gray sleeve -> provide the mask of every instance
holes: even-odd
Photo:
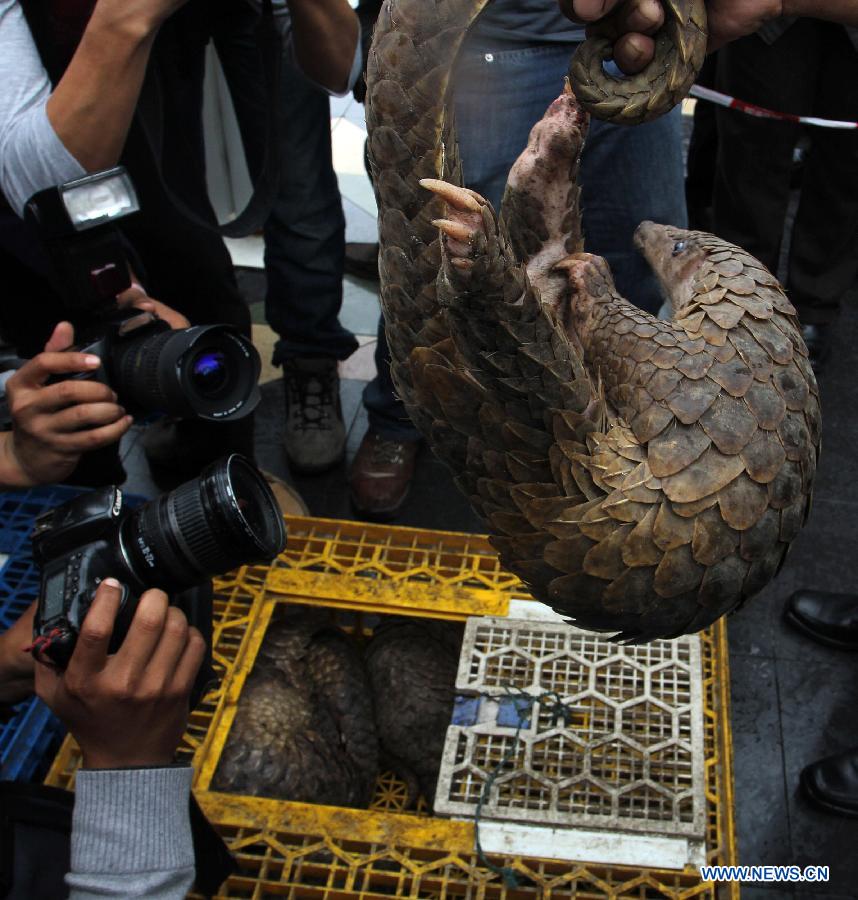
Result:
[[[21,212],[27,199],[39,190],[84,175],[85,171],[60,140],[47,117],[46,104],[51,91],[51,86],[35,46],[19,0],[0,0],[0,128],[0,187],[14,209]]]
[[[77,776],[71,845],[71,870],[65,879],[71,889],[70,900],[94,900],[98,898],[150,898],[154,900],[178,900],[185,897],[195,880],[194,857],[189,816],[189,799],[193,770],[188,766],[147,769],[107,770],[80,770]]]

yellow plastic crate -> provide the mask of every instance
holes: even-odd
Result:
[[[580,898],[586,900],[679,898],[738,898],[738,885],[702,883],[696,870],[658,870],[511,856],[490,858],[493,866],[511,868],[517,875],[515,887],[479,860],[475,850],[475,824],[401,812],[404,789],[391,775],[380,778],[372,810],[354,810],[224,794],[208,791],[242,690],[277,602],[311,603],[337,609],[419,615],[461,620],[470,615],[506,615],[510,602],[528,597],[520,582],[500,567],[486,537],[336,521],[287,517],[289,547],[270,569],[249,566],[216,583],[214,657],[221,683],[193,715],[178,755],[195,766],[195,795],[238,859],[240,871],[228,880],[218,897],[371,898]],[[703,656],[708,863],[728,865],[736,862],[729,707],[729,679],[725,625],[722,621],[701,634]],[[67,738],[46,780],[48,784],[72,788],[80,754]]]

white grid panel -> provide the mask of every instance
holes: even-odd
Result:
[[[488,779],[494,779],[480,814],[486,819],[615,830],[701,840],[705,837],[704,765],[701,651],[696,635],[637,646],[615,644],[597,635],[562,624],[501,618],[471,618],[467,624],[457,680],[463,710],[449,727],[434,808],[437,814],[473,816]]]

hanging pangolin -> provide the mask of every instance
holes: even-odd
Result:
[[[583,253],[577,175],[588,118],[569,89],[548,110],[510,174],[499,221],[484,199],[463,187],[448,94],[449,74],[464,33],[487,0],[389,0],[379,18],[369,62],[367,109],[370,151],[379,205],[381,294],[392,357],[392,375],[411,416],[491,529],[502,561],[540,598],[584,628],[615,632],[624,639],[641,641],[699,630],[753,595],[773,577],[807,514],[818,452],[820,423],[818,393],[793,309],[773,276],[747,253],[708,234],[643,223],[636,238],[672,302],[672,320],[661,321],[622,300],[603,259]]]

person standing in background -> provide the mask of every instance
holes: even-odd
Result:
[[[785,288],[798,313],[812,364],[819,371],[829,351],[832,328],[845,294],[858,291],[858,129],[805,128],[797,123],[757,117],[719,107],[716,112],[719,145],[713,194],[713,229],[719,236],[744,248],[777,273],[791,192],[794,150],[803,132],[808,140],[799,199],[789,247]],[[721,92],[780,112],[858,122],[858,29],[810,18],[789,17],[768,22],[755,34],[730,43],[719,52],[716,87]]]

